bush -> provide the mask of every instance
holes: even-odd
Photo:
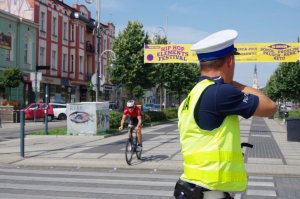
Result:
[[[164,112],[158,111],[149,111],[145,113],[145,120],[143,121],[148,122],[153,122],[166,120],[167,118]]]
[[[289,111],[289,117],[300,117],[300,110],[292,110],[294,111]]]
[[[168,119],[173,119],[178,117],[177,112],[178,114],[178,109],[174,108],[166,108],[168,109],[164,109],[163,111],[167,118]]]
[[[120,126],[120,122],[122,118],[122,113],[120,112],[114,111],[110,111],[109,117],[110,119],[110,129],[115,129],[119,127]]]

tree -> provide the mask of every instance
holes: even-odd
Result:
[[[280,63],[279,66],[273,74],[268,82],[265,90],[269,97],[270,96],[273,100],[288,101],[292,101],[299,102],[300,90],[300,63]]]
[[[6,87],[13,88],[18,87],[21,82],[23,82],[23,73],[19,68],[11,67],[7,67],[0,75],[0,88],[4,88]]]
[[[109,70],[111,81],[114,84],[118,86],[125,86],[128,93],[129,99],[134,97],[134,90],[139,92],[135,92],[140,98],[140,89],[134,87],[150,88],[153,84],[152,78],[150,74],[152,70],[151,64],[144,64],[144,44],[149,44],[149,37],[143,29],[143,25],[139,22],[129,21],[127,27],[123,31],[119,33],[117,38],[113,41],[113,50],[116,54],[115,67]]]
[[[169,90],[173,91],[177,99],[178,103],[179,104],[180,104],[182,95],[187,95],[197,82],[200,74],[200,69],[198,65],[196,64],[174,63],[172,64],[167,64],[166,66],[168,73],[166,73],[166,79],[167,84],[166,85]]]
[[[265,92],[267,96],[268,96],[274,101],[279,100],[281,96],[278,90],[278,87],[276,83],[276,79],[275,72],[270,78],[268,82],[266,87],[264,88],[263,92]]]

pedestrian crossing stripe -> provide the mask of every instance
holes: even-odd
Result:
[[[129,173],[133,171],[123,172],[116,171],[100,172],[80,171],[76,170],[72,171],[50,170],[12,169],[0,168],[0,198],[17,199],[17,198],[28,199],[42,198],[45,199],[72,199],[75,197],[67,197],[75,194],[77,199],[87,198],[84,196],[87,194],[94,196],[98,199],[98,196],[108,198],[109,195],[128,197],[135,196],[140,198],[152,196],[150,197],[168,198],[172,197],[175,184],[180,175],[159,174],[155,172],[151,173]],[[43,194],[47,193],[54,196],[46,198]],[[31,197],[31,195],[35,195],[37,197]]]
[[[118,171],[97,172],[73,170],[74,171],[26,169],[0,168],[0,198],[15,199],[20,198],[21,194],[19,190],[22,190],[22,199],[38,199],[42,197],[44,199],[72,199],[69,196],[70,193],[77,194],[76,198],[81,199],[85,198],[84,195],[88,193],[97,196],[100,194],[114,195],[116,196],[121,195],[145,197],[151,196],[154,197],[168,198],[172,197],[174,186],[180,174],[158,174],[157,172],[147,173],[130,173],[133,171],[123,172]],[[276,190],[267,190],[271,188],[275,188],[274,178],[270,176],[249,176],[248,189],[243,193],[235,194],[235,199],[247,198],[247,196],[264,197],[276,197],[277,195]],[[45,197],[38,194],[46,193],[54,193],[59,192],[60,194],[53,196]]]

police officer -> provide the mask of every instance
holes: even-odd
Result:
[[[179,107],[178,116],[179,119],[178,126],[180,134],[180,140],[184,162],[184,172],[176,184],[174,194],[176,198],[198,198],[209,199],[224,198],[228,199],[233,197],[228,193],[237,192],[241,192],[245,190],[247,185],[247,177],[241,149],[239,120],[238,115],[247,118],[254,116],[268,117],[273,115],[276,111],[276,103],[269,98],[259,90],[244,85],[233,80],[235,64],[235,55],[238,54],[234,46],[234,42],[238,35],[237,31],[233,30],[224,30],[215,33],[201,40],[192,46],[190,49],[196,52],[200,63],[201,75],[199,81]]]

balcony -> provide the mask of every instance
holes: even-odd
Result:
[[[96,52],[95,51],[94,45],[89,41],[86,41],[86,51],[92,53]]]

